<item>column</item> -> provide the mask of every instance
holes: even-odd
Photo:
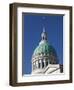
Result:
[[[42,59],[41,61],[41,69],[42,67]]]
[[[36,69],[36,61],[34,62],[35,64],[34,69]]]
[[[42,68],[42,60],[40,58],[39,62],[40,64],[40,68]]]
[[[33,70],[35,70],[35,62],[33,62]]]
[[[38,61],[36,61],[36,70],[38,67]]]
[[[39,59],[38,61],[38,70],[39,68]]]
[[[44,67],[46,67],[46,59],[42,60],[44,61]]]

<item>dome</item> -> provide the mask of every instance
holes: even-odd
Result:
[[[38,55],[42,53],[45,54],[49,54],[50,56],[51,53],[55,55],[56,57],[56,52],[54,48],[52,47],[54,46],[49,45],[48,42],[44,42],[46,43],[39,44],[39,47],[38,45],[34,51],[33,55],[36,56],[34,55]]]
[[[51,63],[51,65],[54,64],[58,64],[58,60],[57,56],[56,51],[53,46],[48,43],[47,37],[47,33],[46,33],[44,28],[43,27],[43,31],[41,35],[41,40],[39,44],[34,51],[32,57],[32,73],[43,73],[46,67],[47,68]]]
[[[37,55],[44,54],[50,55],[52,53],[55,57],[56,55],[57,57],[56,52],[52,45],[49,44],[47,40],[47,33],[45,32],[45,28],[43,28],[43,33],[42,31],[41,38],[42,38],[39,44],[34,51],[33,56]]]

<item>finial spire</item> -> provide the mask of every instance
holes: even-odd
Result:
[[[43,27],[43,32],[45,32],[45,27]]]
[[[41,35],[42,39],[43,40],[47,40],[47,33],[45,31],[45,27],[43,27],[43,31]]]

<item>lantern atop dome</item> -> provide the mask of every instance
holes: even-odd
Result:
[[[41,35],[42,40],[47,40],[47,34],[44,27],[43,26],[43,31]]]

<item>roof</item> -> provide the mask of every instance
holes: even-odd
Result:
[[[44,42],[46,43],[39,44],[34,51],[33,55],[37,55],[43,53],[48,54],[52,53],[56,55],[56,52],[54,48],[52,47],[54,46],[49,45],[48,42]]]

